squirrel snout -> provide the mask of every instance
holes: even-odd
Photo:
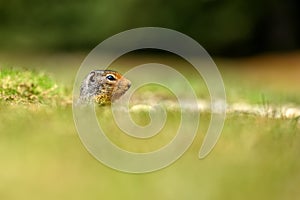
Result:
[[[126,81],[127,79],[127,84],[128,90],[131,86],[131,80],[130,82],[127,78]]]

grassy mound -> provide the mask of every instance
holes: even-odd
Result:
[[[34,71],[17,69],[13,68],[5,68],[0,70],[0,103],[17,104],[46,104],[50,105],[64,103],[68,102],[66,95],[66,89],[63,87],[58,85],[53,78],[46,74],[42,72],[38,72]]]

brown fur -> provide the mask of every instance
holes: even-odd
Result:
[[[81,85],[80,95],[79,102],[82,103],[95,102],[101,105],[109,104],[120,98],[130,87],[131,83],[128,79],[124,78],[121,74],[115,71],[109,70],[95,70],[91,71],[83,81]]]

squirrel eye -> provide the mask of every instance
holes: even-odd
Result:
[[[113,81],[117,79],[112,75],[107,75],[106,78],[111,81]]]

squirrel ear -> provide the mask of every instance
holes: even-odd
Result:
[[[91,82],[95,82],[95,78],[96,72],[92,71],[91,73],[90,71],[89,78],[90,83]]]

